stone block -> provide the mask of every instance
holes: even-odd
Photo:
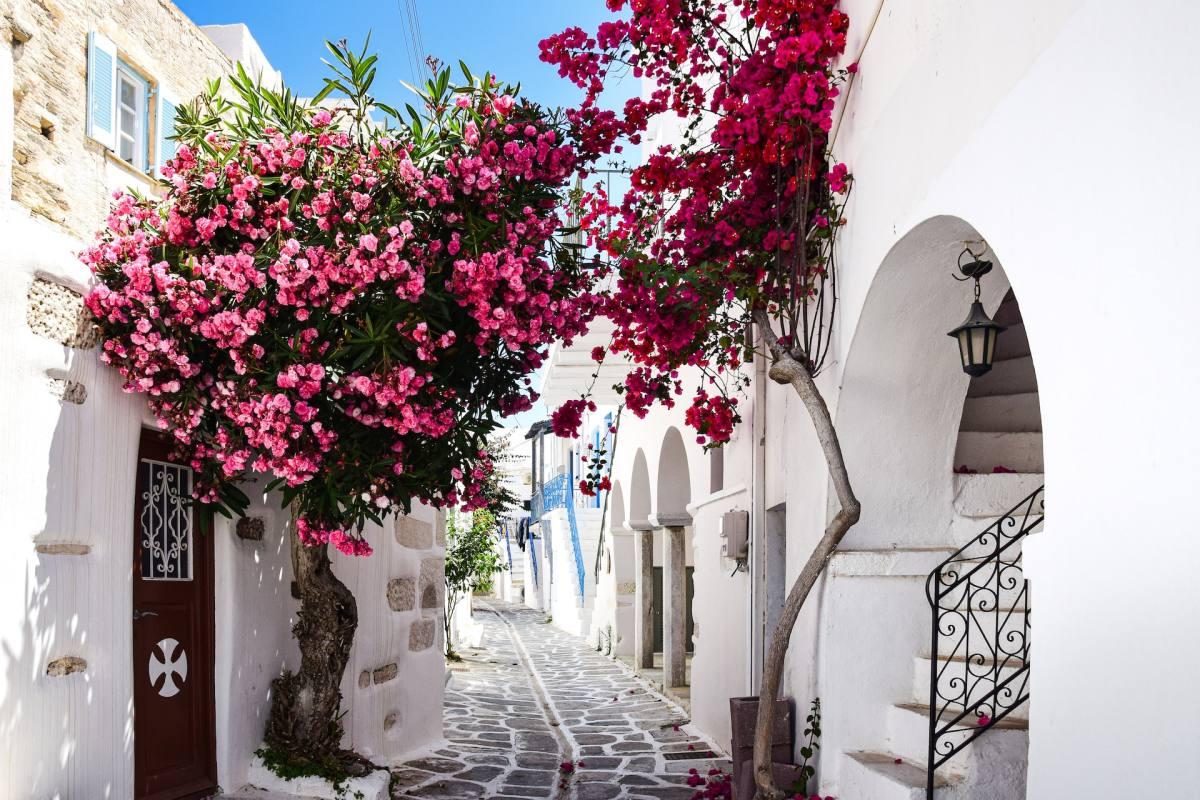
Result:
[[[87,555],[90,551],[90,545],[81,543],[67,542],[49,542],[45,543],[36,543],[35,548],[37,553],[45,555],[59,555],[80,556]]]
[[[64,403],[81,405],[87,400],[87,390],[85,385],[80,382],[68,379],[51,373],[47,378],[47,387],[52,396]]]
[[[422,559],[419,580],[421,609],[434,609],[441,608],[444,604],[445,581],[444,572],[444,559],[440,557],[429,557]]]
[[[421,651],[431,648],[436,640],[438,622],[437,618],[425,618],[413,622],[409,634],[409,651]]]
[[[46,670],[46,674],[53,677],[63,677],[71,674],[85,671],[87,667],[87,662],[83,658],[72,656],[66,656],[50,661]]]
[[[411,578],[397,578],[389,580],[387,588],[387,601],[391,610],[398,612],[413,610],[416,606],[416,579]]]
[[[265,522],[263,518],[259,517],[243,517],[237,520],[235,528],[236,534],[240,539],[248,541],[262,541],[265,533]]]
[[[398,665],[395,663],[391,663],[373,670],[373,681],[377,685],[393,680],[398,674]]]
[[[399,724],[401,716],[399,711],[392,711],[386,715],[383,724],[383,728],[385,732],[393,729]]]
[[[437,546],[444,548],[446,544],[446,519],[445,514],[441,511],[437,511],[435,521],[435,541]]]
[[[406,547],[414,549],[430,549],[433,544],[433,527],[430,523],[407,516],[400,516],[395,523],[395,533],[398,543]]]
[[[74,290],[41,276],[36,276],[30,288],[27,298],[27,324],[34,333],[70,348],[91,349],[97,344],[98,334],[91,316],[84,306],[82,295]]]
[[[372,675],[369,670],[363,670],[358,677],[358,687],[361,689],[365,689],[371,685]]]

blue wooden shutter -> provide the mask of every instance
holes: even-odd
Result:
[[[172,139],[176,132],[175,126],[177,103],[167,95],[164,89],[160,85],[158,93],[158,98],[156,139],[155,175],[162,178],[161,170],[162,166],[176,155],[178,143]]]
[[[116,124],[115,101],[117,61],[117,50],[115,44],[98,32],[89,33],[88,46],[87,96],[87,135],[111,150],[115,149],[115,137]]]

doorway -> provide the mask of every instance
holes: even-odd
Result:
[[[209,796],[217,786],[215,754],[213,546],[211,514],[206,520],[190,502],[193,478],[192,469],[169,460],[167,439],[157,432],[143,431],[139,448],[134,507],[132,555],[135,797],[139,800],[179,800]]]

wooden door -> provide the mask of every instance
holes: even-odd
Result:
[[[211,519],[207,520],[207,530],[201,530],[200,512],[189,506],[193,473],[188,467],[168,461],[168,448],[161,434],[144,430],[140,443],[135,498],[133,565],[133,636],[135,792],[136,800],[177,800],[210,796],[216,787],[213,657],[213,559]]]

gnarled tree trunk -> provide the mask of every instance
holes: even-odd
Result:
[[[326,544],[311,547],[301,543],[293,533],[291,540],[292,560],[301,606],[293,632],[299,645],[301,660],[299,671],[287,671],[273,682],[274,697],[265,737],[269,746],[292,758],[323,761],[341,754],[342,727],[339,721],[342,696],[339,687],[348,662],[358,620],[356,601],[349,589],[333,574]]]
[[[771,760],[771,733],[774,727],[775,709],[787,650],[794,625],[807,598],[846,533],[860,519],[860,505],[852,490],[836,430],[828,408],[807,366],[796,359],[777,339],[765,312],[755,312],[755,321],[771,353],[772,361],[769,376],[778,383],[791,385],[803,402],[812,420],[840,506],[789,592],[776,625],[764,667],[754,742],[754,773],[759,800],[781,800],[791,794],[773,787]]]

